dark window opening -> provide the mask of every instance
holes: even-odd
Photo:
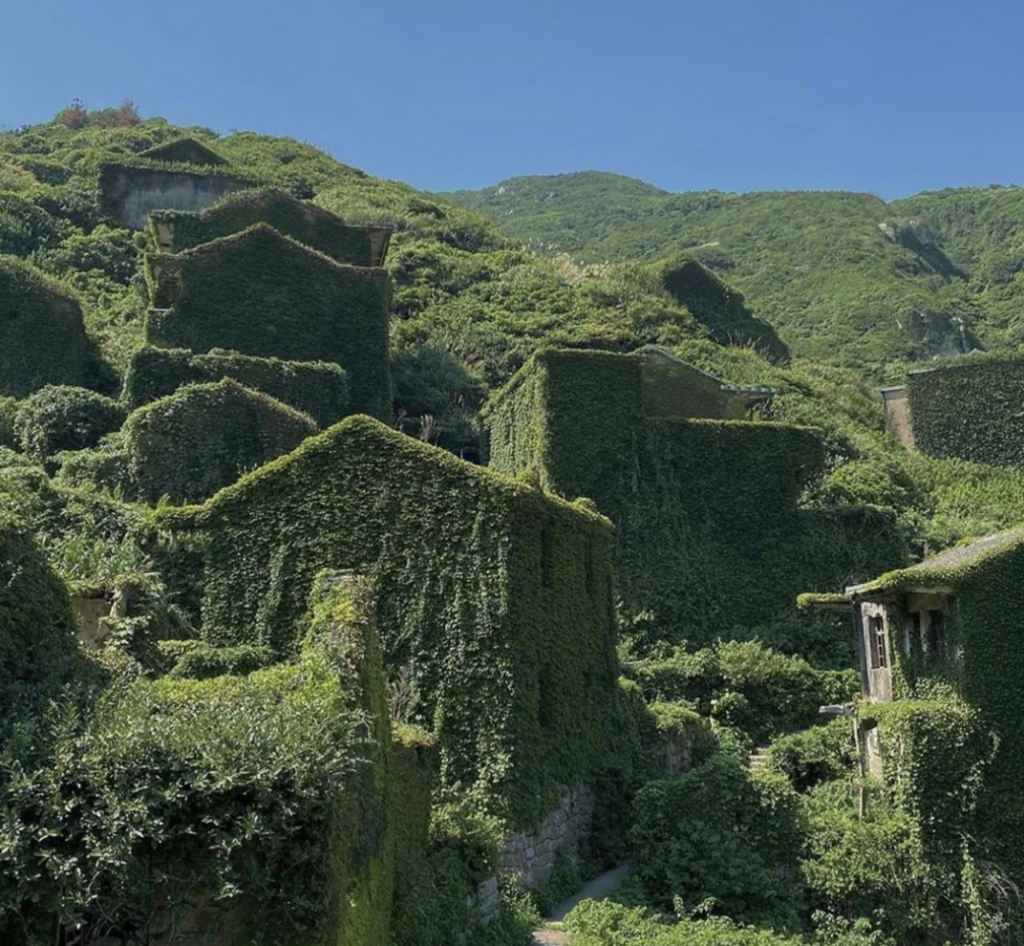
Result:
[[[928,638],[927,645],[929,657],[934,660],[942,660],[944,656],[944,613],[940,610],[929,610]]]
[[[887,656],[884,619],[878,615],[868,617],[868,645],[871,670],[884,669],[887,665]]]

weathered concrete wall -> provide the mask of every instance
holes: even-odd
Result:
[[[193,174],[186,172],[144,168],[112,164],[103,166],[100,177],[100,198],[103,211],[117,219],[124,226],[140,230],[145,228],[150,211],[159,209],[198,212],[217,202],[229,193],[247,187],[244,182],[228,176],[216,174]]]
[[[885,429],[892,434],[908,449],[915,449],[915,443],[910,406],[906,387],[882,389],[882,393],[884,408],[884,415]]]

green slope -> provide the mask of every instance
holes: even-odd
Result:
[[[892,362],[914,362],[976,345],[988,348],[1015,347],[1024,340],[1024,323],[1018,302],[1024,294],[1024,189],[998,187],[930,193],[888,204],[871,195],[841,192],[773,192],[736,195],[714,191],[671,194],[629,178],[594,171],[556,176],[515,178],[485,190],[455,192],[443,195],[457,205],[488,215],[501,231],[547,254],[567,253],[584,262],[636,258],[653,260],[685,253],[703,261],[744,293],[755,315],[772,324],[795,354],[831,360],[868,370],[877,377],[893,377]]]

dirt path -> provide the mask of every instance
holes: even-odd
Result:
[[[600,899],[607,896],[621,884],[628,874],[629,864],[624,864],[599,876],[588,882],[570,898],[553,908],[550,916],[545,919],[546,927],[535,932],[534,937],[534,946],[567,946],[569,941],[566,935],[559,927],[568,912],[584,899]]]

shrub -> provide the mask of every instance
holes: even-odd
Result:
[[[243,474],[293,449],[318,430],[313,419],[264,394],[245,388],[230,379],[214,384],[190,385],[131,414],[124,428],[129,471],[142,497],[154,503],[164,496],[176,504],[202,501],[239,478]]]
[[[670,909],[676,896],[690,909],[713,897],[716,908],[731,916],[748,920],[793,923],[803,905],[796,864],[802,841],[798,797],[780,775],[748,771],[737,757],[724,751],[677,779],[652,781],[639,791],[633,805],[633,869],[652,905]]]
[[[245,645],[230,647],[213,647],[197,640],[196,645],[183,650],[166,676],[176,679],[193,679],[200,680],[225,675],[245,676],[255,671],[271,665],[276,658],[270,648]]]
[[[822,726],[816,726],[802,732],[786,735],[774,740],[769,748],[768,765],[771,770],[785,776],[797,791],[805,792],[821,783],[840,778],[850,773],[857,761],[850,719],[842,717],[833,720]]]
[[[19,405],[15,420],[15,430],[19,445],[29,458],[38,463],[42,463],[58,451],[88,449],[96,446],[101,437],[120,428],[126,417],[125,409],[114,400],[83,388],[63,385],[48,385],[31,395]]]
[[[18,408],[18,402],[15,398],[0,396],[0,446],[11,448],[16,447],[18,443],[15,430],[15,420]]]

